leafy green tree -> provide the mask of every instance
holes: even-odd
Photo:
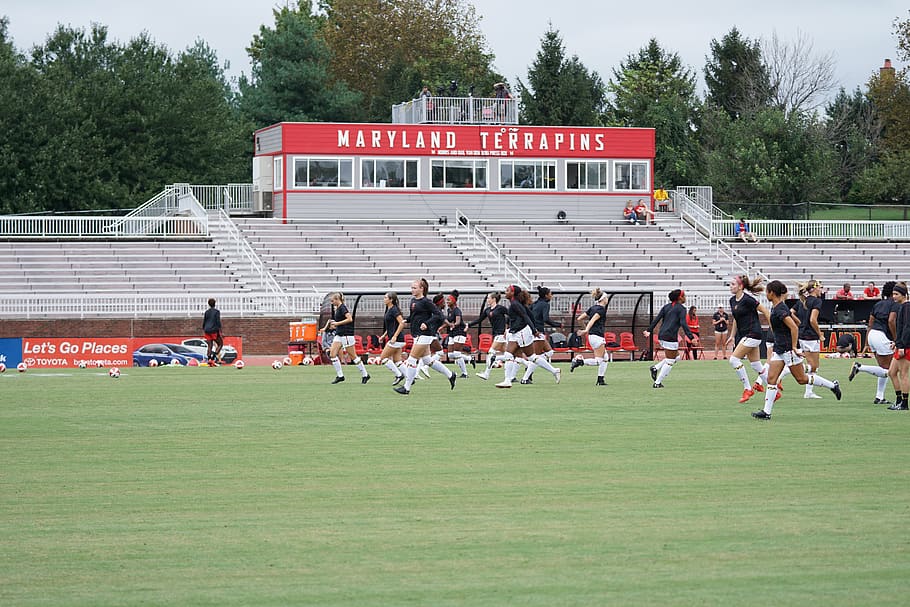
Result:
[[[882,70],[872,76],[868,84],[868,96],[874,108],[876,116],[880,119],[882,128],[883,148],[892,151],[910,150],[910,80],[906,71],[898,71],[892,68]]]
[[[697,130],[699,121],[700,104],[695,94],[695,73],[684,67],[678,54],[664,51],[654,38],[636,54],[629,55],[614,72],[614,78],[607,86],[613,97],[607,109],[607,124],[618,126],[655,128],[656,134],[655,186],[668,186],[698,183],[701,173]]]
[[[258,127],[284,121],[357,121],[363,118],[362,96],[348,87],[344,82],[333,80],[331,73],[331,55],[319,32],[321,20],[302,7],[295,9],[286,7],[273,10],[275,21],[273,29],[263,25],[247,50],[252,60],[251,79],[241,78],[239,84],[242,96],[240,104],[243,115]]]
[[[870,166],[859,175],[854,182],[847,198],[848,202],[868,204],[910,204],[910,149],[885,153],[880,162]]]
[[[760,44],[742,36],[735,26],[720,42],[713,38],[710,44],[711,54],[704,69],[704,76],[707,89],[706,102],[720,107],[735,119],[745,113],[749,113],[769,105],[771,98],[771,86],[767,71],[762,62],[762,53]]]
[[[587,69],[576,55],[566,59],[564,45],[558,31],[553,29],[552,24],[541,40],[541,47],[528,73],[527,87],[519,78],[518,87],[520,94],[520,118],[523,123],[534,125],[570,125],[591,126],[601,124],[606,95],[606,89],[599,75]]]
[[[826,108],[826,136],[833,148],[835,164],[834,169],[840,198],[845,197],[851,189],[855,178],[877,160],[880,150],[880,141],[881,125],[874,112],[873,105],[858,87],[850,96],[842,88],[835,98]]]

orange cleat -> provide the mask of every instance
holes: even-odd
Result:
[[[752,385],[752,390],[755,392],[764,392],[765,390],[764,386],[759,382],[757,381]]]
[[[754,394],[754,390],[750,389],[744,389],[742,396],[739,400],[739,403],[744,403],[748,401]]]

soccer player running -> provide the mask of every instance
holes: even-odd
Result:
[[[562,323],[550,319],[550,302],[552,298],[552,292],[547,286],[537,286],[538,298],[529,308],[529,314],[537,330],[534,339],[534,354],[545,357],[550,363],[553,350],[544,329],[547,325],[556,328],[562,327]],[[533,369],[528,368],[521,382],[523,384],[532,384]]]
[[[331,362],[336,372],[336,378],[330,383],[335,384],[344,382],[345,378],[339,355],[343,349],[346,352],[360,372],[362,377],[362,383],[365,384],[370,380],[370,376],[356,351],[355,344],[354,318],[344,303],[344,295],[339,292],[332,292],[329,297],[334,309],[332,317],[323,328],[323,332],[330,331],[335,331],[335,336],[332,341],[329,354]]]
[[[207,358],[209,366],[218,366],[220,362],[220,353],[223,346],[223,339],[221,317],[220,312],[216,307],[216,301],[213,297],[208,300],[209,308],[205,311],[203,321],[203,330],[204,336],[207,346]]]
[[[810,381],[803,366],[802,352],[798,345],[799,325],[794,313],[786,304],[785,299],[787,288],[781,281],[773,280],[766,286],[766,294],[772,305],[770,316],[770,325],[774,338],[773,353],[770,357],[764,408],[751,414],[755,419],[770,420],[774,403],[777,399],[779,380],[785,367],[789,369],[794,378],[799,384],[804,385]],[[841,392],[837,381],[830,381],[816,374],[813,377],[815,384],[831,389],[837,399],[841,400]]]
[[[857,361],[853,365],[847,380],[852,382],[856,375],[861,372],[871,374],[877,378],[876,395],[872,404],[883,404],[890,405],[895,404],[884,398],[888,380],[888,373],[894,353],[894,338],[896,331],[896,321],[899,305],[893,300],[893,290],[896,281],[887,281],[880,291],[882,299],[874,304],[868,320],[867,342],[875,357],[877,365],[863,365]]]
[[[414,341],[408,358],[405,363],[405,383],[394,388],[397,393],[404,395],[409,394],[417,373],[418,361],[422,362],[448,378],[451,390],[455,387],[456,375],[438,360],[433,360],[431,353],[431,346],[436,337],[437,328],[444,322],[444,316],[440,310],[426,295],[428,288],[427,280],[421,278],[414,281],[410,288],[412,297],[409,308],[410,312],[408,321]]]
[[[487,296],[486,306],[481,312],[479,318],[469,323],[469,327],[479,326],[484,319],[488,320],[491,326],[492,342],[486,356],[486,368],[476,376],[488,381],[492,366],[499,355],[505,352],[507,340],[508,309],[500,303],[501,297],[500,292],[492,292]]]
[[[895,336],[894,342],[895,352],[889,371],[889,376],[895,389],[897,398],[895,404],[888,407],[889,410],[910,410],[908,403],[908,392],[910,392],[910,301],[908,301],[908,290],[906,284],[898,283],[893,288],[893,299],[899,306],[896,319]]]
[[[531,303],[529,294],[516,285],[510,285],[506,290],[505,295],[510,301],[509,312],[509,332],[507,340],[506,352],[502,355],[505,360],[505,379],[501,382],[496,384],[496,388],[511,388],[513,382],[516,377],[519,363],[515,360],[519,357],[532,372],[539,366],[552,373],[557,383],[560,383],[561,371],[555,368],[547,361],[546,357],[535,354],[533,346],[534,334],[538,331],[528,313],[528,307]]]
[[[453,360],[461,371],[461,378],[468,378],[466,361],[471,363],[473,367],[477,367],[473,357],[465,352],[466,340],[466,326],[461,309],[457,304],[460,291],[454,290],[447,297],[448,307],[445,324],[449,327],[448,340],[449,358]]]
[[[668,294],[669,303],[664,305],[643,335],[650,340],[650,336],[657,324],[662,323],[658,336],[660,346],[665,350],[665,358],[656,365],[650,367],[651,376],[654,383],[652,388],[663,388],[663,380],[667,377],[678,360],[679,353],[678,332],[681,328],[694,345],[698,345],[698,338],[689,328],[686,322],[685,292],[680,289],[675,289]]]
[[[751,280],[745,275],[737,275],[732,278],[729,284],[731,294],[730,303],[731,314],[733,318],[730,339],[735,341],[735,346],[731,354],[729,361],[743,386],[743,393],[739,403],[747,402],[756,392],[765,390],[762,384],[764,366],[760,358],[760,347],[762,340],[762,329],[759,312],[769,319],[769,311],[753,296],[764,291],[761,276]],[[759,376],[754,385],[751,384],[743,363],[744,358],[748,359],[752,368]]]
[[[402,361],[402,355],[404,344],[403,340],[400,340],[405,323],[399,307],[399,300],[397,294],[393,292],[387,292],[384,298],[386,309],[383,320],[384,332],[380,339],[386,338],[386,342],[380,355],[380,363],[387,367],[396,377],[392,385],[398,385],[404,378],[404,373],[400,368]]]
[[[814,376],[819,367],[821,330],[818,324],[818,318],[822,305],[822,301],[819,296],[821,292],[822,285],[816,280],[811,280],[797,285],[800,304],[796,309],[799,322],[798,332],[799,344],[808,367],[808,374],[809,380],[805,386],[804,399],[816,399],[822,397],[814,392]]]
[[[585,327],[576,333],[580,336],[586,336],[594,354],[592,359],[585,359],[580,355],[574,358],[570,367],[570,372],[581,366],[598,366],[596,386],[606,386],[604,378],[609,359],[606,355],[606,344],[604,336],[604,324],[606,313],[607,295],[597,288],[590,293],[595,302],[588,310],[577,317],[578,322],[586,322]]]

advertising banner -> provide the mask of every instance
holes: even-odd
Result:
[[[178,345],[188,347],[198,353],[205,354],[205,343],[197,336],[193,337],[167,336],[169,337],[117,338],[34,338],[0,339],[0,356],[6,356],[9,362],[3,362],[10,368],[23,361],[31,368],[73,368],[82,366],[93,367],[129,367],[133,365],[133,352],[144,345],[157,343]],[[241,356],[242,337],[225,337],[223,355],[230,352],[229,363]]]
[[[14,369],[22,360],[22,338],[2,338],[0,341],[0,362],[10,369]]]

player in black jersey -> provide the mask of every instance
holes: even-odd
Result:
[[[601,289],[597,288],[590,293],[594,302],[586,311],[576,318],[579,323],[586,322],[585,326],[577,332],[579,337],[587,336],[587,340],[593,350],[594,358],[586,359],[580,355],[576,356],[571,363],[570,372],[581,366],[598,366],[596,386],[606,386],[604,377],[607,369],[609,360],[606,350],[606,344],[604,336],[604,326],[608,297]]]
[[[841,391],[837,381],[832,382],[816,374],[810,378],[806,375],[803,363],[802,353],[798,346],[798,322],[793,311],[786,305],[785,298],[788,289],[782,282],[774,280],[767,285],[766,294],[772,305],[770,324],[774,339],[773,352],[770,357],[764,408],[751,414],[754,418],[766,420],[771,418],[772,409],[778,394],[778,381],[784,368],[789,368],[795,380],[802,385],[811,381],[818,385],[831,389],[837,399],[841,400]]]
[[[509,313],[509,332],[507,342],[506,351],[503,355],[505,361],[505,379],[501,382],[496,384],[496,388],[511,388],[512,382],[516,377],[519,363],[515,359],[521,359],[524,364],[533,371],[538,366],[552,373],[557,383],[560,383],[561,371],[550,364],[544,356],[534,354],[533,343],[533,336],[537,329],[528,313],[528,307],[531,303],[529,294],[518,286],[512,285],[506,289],[505,296],[510,300]]]
[[[679,330],[682,329],[688,338],[697,346],[699,338],[692,333],[686,322],[685,292],[680,289],[675,289],[668,294],[669,303],[663,306],[658,314],[643,335],[650,340],[652,332],[658,323],[662,323],[658,336],[659,342],[665,353],[665,358],[657,364],[650,368],[654,388],[663,388],[663,381],[668,375],[678,360],[678,352],[679,348],[678,339]]]
[[[884,398],[888,380],[888,373],[894,353],[894,336],[896,328],[896,321],[899,305],[893,300],[893,289],[896,281],[887,281],[881,289],[881,300],[875,303],[868,319],[867,344],[876,359],[876,365],[863,365],[858,362],[853,364],[848,380],[852,381],[858,373],[867,373],[877,377],[876,395],[872,404],[885,404],[890,405],[894,403]]]
[[[414,337],[414,342],[408,358],[405,364],[405,380],[403,385],[393,388],[397,392],[404,395],[409,394],[417,373],[418,361],[422,361],[449,379],[450,387],[454,389],[456,376],[438,360],[434,361],[431,357],[431,344],[436,338],[436,332],[445,320],[438,307],[426,297],[428,286],[426,279],[417,279],[411,285],[412,298],[409,307],[409,316],[408,321],[411,333]]]
[[[355,343],[354,321],[352,315],[345,305],[343,294],[339,292],[330,293],[330,300],[334,308],[333,316],[323,328],[323,332],[330,331],[336,331],[330,349],[330,360],[336,372],[336,378],[331,382],[335,384],[345,381],[345,378],[339,356],[343,349],[352,360],[352,364],[356,365],[362,376],[362,383],[366,384],[370,378],[362,361],[356,352]]]
[[[467,337],[466,332],[467,324],[464,320],[462,312],[457,303],[459,295],[458,290],[453,290],[447,298],[446,326],[448,327],[448,357],[454,361],[460,370],[462,378],[468,378],[466,362],[476,365],[466,346]]]
[[[896,392],[896,403],[890,406],[888,410],[908,410],[908,392],[910,392],[910,300],[908,300],[908,292],[907,285],[901,281],[893,287],[893,299],[899,306],[896,319],[894,339],[895,353],[889,369],[889,375]]]
[[[489,379],[490,372],[497,357],[505,352],[507,340],[508,309],[500,303],[501,295],[497,292],[491,292],[487,298],[486,305],[476,320],[469,323],[469,327],[479,326],[484,320],[488,320],[491,326],[492,342],[486,356],[486,369],[476,375],[484,380]]]
[[[799,322],[799,345],[808,366],[808,374],[811,379],[819,367],[821,338],[822,334],[818,322],[818,318],[822,304],[820,297],[822,286],[819,281],[811,279],[806,282],[797,284],[798,290],[799,302],[796,307],[797,315]],[[814,383],[810,380],[805,386],[804,398],[811,399],[822,398],[813,391]]]
[[[404,378],[404,374],[400,367],[403,361],[402,354],[404,346],[403,333],[405,322],[399,307],[399,300],[397,294],[393,292],[385,293],[384,302],[386,309],[383,321],[384,332],[380,337],[380,341],[385,340],[385,344],[380,355],[381,364],[385,365],[397,377],[392,385],[398,385]]]
[[[538,332],[534,335],[534,354],[545,357],[547,361],[551,363],[553,350],[548,337],[544,331],[546,327],[562,327],[561,322],[553,321],[550,317],[550,302],[553,296],[549,288],[542,285],[537,287],[538,297],[528,309],[530,316]],[[522,380],[521,384],[528,384],[532,383],[533,368],[528,367]]]
[[[744,403],[756,393],[764,390],[763,381],[767,376],[760,358],[760,347],[762,339],[762,329],[759,313],[769,319],[769,311],[753,296],[764,291],[761,276],[751,280],[747,275],[736,275],[729,281],[729,289],[732,295],[730,299],[731,314],[733,318],[729,341],[735,343],[729,361],[743,386],[743,392],[739,402]],[[747,358],[758,375],[755,384],[751,384],[744,366],[743,358]]]

